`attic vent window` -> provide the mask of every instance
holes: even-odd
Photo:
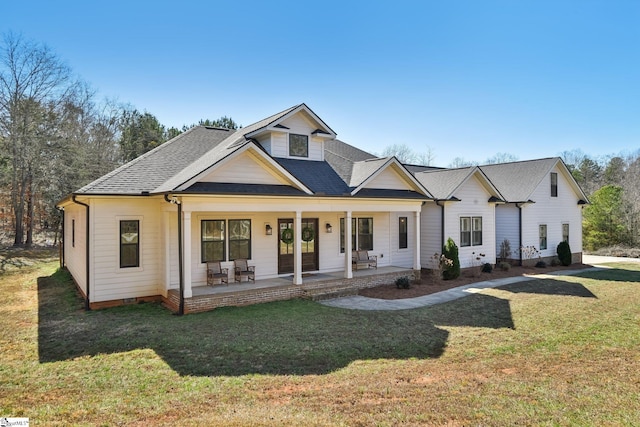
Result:
[[[308,135],[289,134],[289,156],[296,157],[308,157]]]

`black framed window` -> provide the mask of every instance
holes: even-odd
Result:
[[[309,157],[308,146],[308,135],[289,134],[289,155],[297,157]]]
[[[226,256],[225,243],[226,233],[225,220],[201,220],[201,262],[226,261]]]
[[[229,261],[232,261],[236,259],[251,259],[251,220],[247,219],[235,219],[233,220],[228,220],[229,230]]]
[[[120,220],[120,268],[140,267],[139,256],[139,235],[140,225],[138,220]]]
[[[558,195],[558,177],[557,173],[551,173],[550,175],[551,193],[551,197],[557,197]]]
[[[399,249],[404,249],[408,248],[408,232],[407,217],[399,217],[399,236],[398,234],[399,240]]]
[[[72,219],[72,231],[71,229],[72,237],[72,247],[75,247],[75,219]]]
[[[543,224],[539,225],[539,242],[540,250],[544,250],[547,249],[547,226],[546,224]]]
[[[562,226],[562,240],[568,243],[569,241],[569,224],[567,223],[563,223]]]

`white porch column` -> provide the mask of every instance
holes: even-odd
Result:
[[[294,226],[294,272],[293,285],[302,285],[302,259],[301,236],[301,219],[302,215],[301,211],[296,211],[295,215]]]
[[[353,246],[352,237],[352,211],[346,211],[345,214],[344,240],[345,246],[345,259],[344,278],[348,279],[353,278],[352,263],[352,244]]]
[[[192,231],[191,224],[191,212],[187,212],[183,211],[183,264],[184,286],[184,298],[192,298],[192,292],[191,249],[191,244],[192,240],[191,235]]]
[[[420,256],[421,246],[420,235],[421,237],[420,223],[420,219],[421,211],[414,211],[415,225],[415,242],[413,266],[413,270],[420,270],[421,268]]]

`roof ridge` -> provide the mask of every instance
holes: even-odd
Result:
[[[483,167],[505,165],[520,163],[539,162],[539,161],[561,159],[561,157],[557,156],[550,156],[552,157],[539,158],[535,159],[519,160],[514,161],[488,164],[480,165],[476,165],[479,167]]]

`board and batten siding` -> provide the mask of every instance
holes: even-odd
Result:
[[[557,166],[551,171],[558,174],[558,197],[551,197],[550,184],[550,174],[546,175],[532,194],[531,199],[536,203],[524,205],[523,214],[522,246],[533,246],[539,250],[539,225],[543,224],[547,225],[547,249],[540,251],[542,257],[556,256],[557,246],[562,239],[562,223],[569,223],[569,242],[572,253],[582,252],[582,208],[578,204],[579,198],[573,190],[563,173]]]
[[[433,258],[434,254],[441,254],[442,250],[442,238],[441,229],[442,207],[433,202],[427,202],[422,207],[420,224],[421,230],[421,251],[420,256],[422,268],[432,269],[435,267]]]
[[[520,240],[519,231],[519,208],[514,204],[496,205],[496,255],[499,255],[501,245],[504,240],[508,240],[510,245],[511,251],[509,258],[518,259],[519,257]]]
[[[159,199],[143,198],[93,199],[92,204],[92,213],[93,237],[91,241],[92,249],[91,302],[97,302],[147,296],[161,295],[161,288],[163,267],[160,262],[163,256],[161,232],[162,226],[160,204],[165,202]],[[119,268],[119,220],[139,220],[140,267]]]
[[[447,202],[445,209],[445,242],[450,236],[458,246],[460,264],[461,268],[466,268],[483,263],[495,264],[496,245],[495,222],[495,205],[488,202],[490,195],[474,176],[464,183],[454,196],[458,198],[460,202]],[[460,245],[460,217],[478,217],[482,217],[482,245],[462,247]],[[486,255],[479,260],[474,259],[480,254]]]

